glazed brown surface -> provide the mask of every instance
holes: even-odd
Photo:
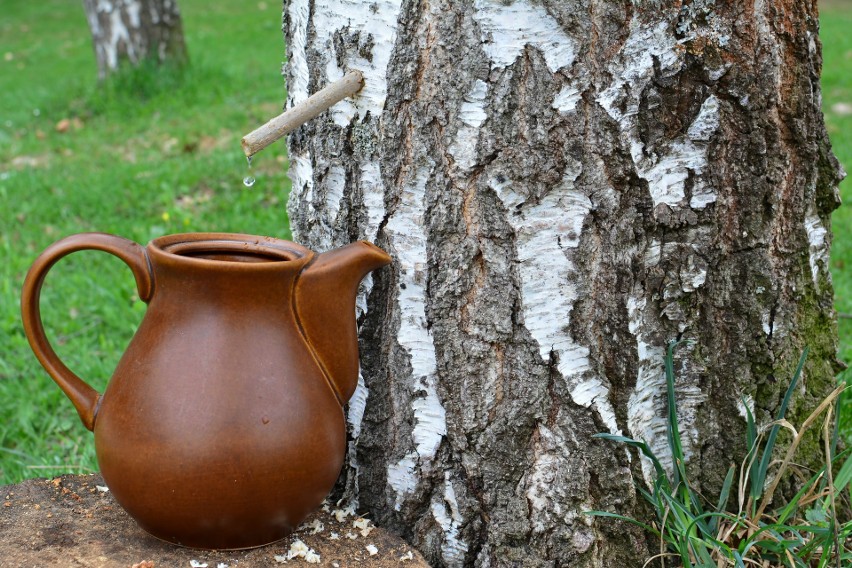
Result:
[[[366,273],[390,261],[377,247],[359,242],[320,256],[290,241],[236,234],[189,234],[154,239],[145,249],[131,241],[105,234],[73,235],[49,247],[35,262],[26,280],[22,300],[25,330],[40,361],[77,408],[85,425],[94,432],[99,466],[113,496],[144,529],[167,542],[198,548],[241,549],[276,541],[293,531],[327,494],[339,476],[346,445],[343,407],[357,382],[358,356],[354,314],[356,287]],[[40,287],[49,268],[63,256],[89,247],[123,258],[135,273],[141,297],[150,307],[102,396],[61,363],[45,338],[38,311]]]

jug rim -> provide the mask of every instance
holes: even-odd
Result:
[[[183,262],[198,263],[209,266],[250,267],[263,267],[307,264],[314,256],[313,251],[295,243],[274,237],[235,233],[202,232],[170,234],[150,240],[148,250],[173,262]]]

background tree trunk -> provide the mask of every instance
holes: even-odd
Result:
[[[693,476],[702,492],[717,493],[728,466],[745,455],[743,396],[762,422],[770,420],[805,345],[812,351],[790,418],[808,411],[828,391],[837,370],[835,318],[828,265],[831,211],[839,205],[840,167],[831,153],[820,109],[818,17],[815,0],[638,3],[603,0],[382,0],[360,3],[341,0],[291,0],[284,5],[290,106],[353,68],[365,72],[365,90],[292,134],[289,143],[293,187],[289,207],[294,239],[321,251],[363,237],[389,250],[396,262],[363,286],[359,304],[363,382],[349,406],[351,440],[344,486],[379,523],[401,532],[436,565],[641,566],[649,553],[642,533],[582,514],[590,508],[636,514],[641,500],[633,486],[651,473],[635,453],[591,437],[598,432],[618,432],[648,441],[659,454],[667,454],[663,362],[667,341],[689,339],[677,352],[677,392],[682,430]],[[819,460],[815,444],[801,458]]]
[[[160,63],[167,61],[182,63],[187,61],[187,52],[183,36],[181,17],[176,0],[83,0],[89,26],[92,33],[98,67],[99,79],[103,79],[126,62],[136,65],[149,57]]]

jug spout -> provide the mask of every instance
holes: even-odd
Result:
[[[359,241],[319,255],[302,272],[296,284],[295,295],[295,306],[304,335],[318,362],[322,367],[342,405],[346,403],[352,395],[357,385],[359,364],[357,330],[355,316],[355,304],[359,283],[368,273],[391,262],[391,257],[377,246],[364,241]]]

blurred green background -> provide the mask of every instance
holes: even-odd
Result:
[[[0,485],[31,477],[93,471],[96,466],[91,435],[81,426],[72,407],[43,371],[30,350],[20,325],[19,294],[24,275],[37,253],[61,236],[88,230],[112,232],[142,243],[166,233],[217,230],[290,237],[284,204],[289,190],[284,143],[275,144],[255,158],[252,172],[258,181],[250,190],[241,183],[248,170],[239,147],[239,137],[281,111],[285,88],[279,70],[285,58],[279,2],[179,0],[192,65],[184,72],[143,68],[122,74],[102,89],[97,88],[95,59],[81,2],[69,0],[3,0],[0,22]],[[136,296],[132,276],[120,261],[103,253],[83,252],[68,257],[50,271],[42,297],[43,318],[51,340],[67,365],[102,390],[146,308]],[[834,149],[841,162],[852,169],[852,33],[852,2],[835,0],[822,6],[824,108]],[[852,214],[845,206],[834,215],[832,264],[840,322],[842,358],[852,360],[852,304]],[[845,432],[852,430],[852,404],[844,408]],[[842,186],[845,201],[852,197],[852,181]]]
[[[29,477],[92,471],[96,466],[91,434],[84,430],[70,404],[38,365],[21,330],[19,307],[20,287],[29,264],[44,247],[65,235],[85,231],[106,231],[144,243],[163,234],[192,231],[233,231],[290,238],[285,207],[288,189],[284,143],[275,144],[254,158],[251,171],[258,181],[249,190],[241,181],[250,172],[239,143],[241,136],[280,112],[285,95],[280,69],[285,58],[279,2],[179,0],[191,62],[188,70],[143,68],[123,73],[101,90],[97,88],[97,72],[91,37],[81,2],[70,0],[3,0],[0,21],[0,485]],[[79,252],[58,263],[47,277],[41,301],[46,330],[61,357],[72,370],[102,390],[146,308],[136,296],[132,275],[119,259],[97,252]]]
[[[820,34],[823,50],[823,71],[822,78],[823,110],[833,150],[846,171],[852,173],[852,33],[852,0],[827,0],[820,3]],[[838,322],[840,359],[852,367],[852,210],[849,206],[852,201],[852,179],[848,178],[841,183],[840,188],[843,205],[833,213],[832,226],[834,237],[831,253],[831,271],[835,289],[835,305],[839,315]],[[839,413],[841,433],[852,444],[852,389],[848,389],[841,400]],[[852,369],[840,375],[848,381],[848,377],[852,377]]]

